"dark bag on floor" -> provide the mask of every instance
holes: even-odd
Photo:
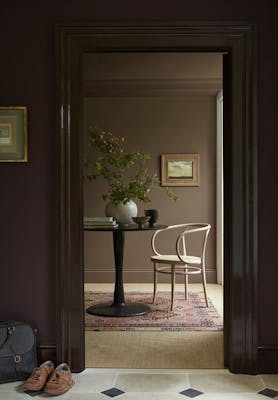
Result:
[[[24,322],[12,321],[0,321],[0,383],[24,380],[29,377],[33,370],[37,365],[36,342],[36,331],[28,324]]]

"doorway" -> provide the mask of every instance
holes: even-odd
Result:
[[[170,279],[164,274],[159,276],[157,307],[152,304],[153,281],[151,240],[152,232],[125,233],[124,271],[125,295],[133,303],[136,297],[156,310],[143,317],[123,318],[119,320],[95,317],[85,313],[86,367],[90,367],[151,368],[223,368],[223,329],[220,322],[223,312],[223,286],[215,284],[222,280],[222,273],[216,269],[217,262],[222,263],[216,257],[216,242],[222,230],[216,230],[216,210],[221,210],[221,200],[216,208],[216,160],[222,156],[222,135],[219,131],[219,157],[216,156],[216,98],[222,87],[223,54],[219,53],[163,52],[102,53],[85,53],[83,57],[83,74],[84,90],[83,111],[84,159],[96,160],[96,153],[88,146],[90,125],[124,137],[123,148],[132,151],[146,150],[151,156],[147,163],[148,171],[161,179],[160,166],[162,153],[193,153],[199,156],[200,183],[189,186],[172,186],[173,191],[180,196],[179,201],[170,201],[163,186],[152,188],[149,193],[150,203],[143,203],[137,199],[138,215],[144,215],[144,208],[160,208],[159,223],[170,225],[188,222],[209,222],[211,226],[206,254],[206,271],[210,307],[201,307],[204,298],[200,275],[191,275],[189,282],[189,302],[184,301],[184,287],[182,276],[177,276],[175,308],[172,313],[167,304],[170,299]],[[115,273],[111,233],[84,231],[85,307],[101,302],[110,303]],[[103,216],[105,204],[102,197],[106,190],[105,180],[97,179],[92,182],[84,181],[84,216]],[[176,237],[169,233],[164,235],[163,253],[167,247],[165,241],[174,243]],[[195,251],[198,251],[198,237],[195,237]],[[85,172],[90,172],[91,168],[85,168]]]
[[[224,181],[225,223],[224,230],[225,244],[225,297],[224,301],[225,313],[225,364],[232,372],[256,373],[257,367],[256,305],[257,253],[256,240],[257,236],[256,209],[257,200],[256,183],[256,141],[255,118],[256,113],[254,76],[255,58],[253,47],[253,35],[252,26],[184,23],[169,25],[155,24],[151,26],[119,25],[108,26],[100,25],[62,25],[57,28],[58,45],[57,49],[58,65],[58,125],[59,139],[58,148],[59,168],[57,180],[58,209],[57,232],[57,359],[68,359],[75,371],[81,371],[84,367],[83,278],[83,231],[81,147],[80,138],[82,112],[81,107],[82,56],[85,52],[122,51],[176,52],[199,51],[226,52],[224,60],[224,104]]]

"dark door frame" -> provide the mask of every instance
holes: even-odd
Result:
[[[58,170],[57,185],[57,361],[68,361],[76,372],[83,370],[85,366],[84,322],[83,299],[83,222],[82,153],[82,58],[85,52],[221,52],[225,53],[224,60],[224,247],[225,251],[224,302],[224,342],[225,364],[232,372],[253,374],[258,372],[257,364],[257,212],[256,97],[256,60],[254,27],[250,24],[206,22],[179,22],[175,23],[130,23],[116,24],[94,23],[58,24],[57,29],[57,130],[58,141],[57,162]]]

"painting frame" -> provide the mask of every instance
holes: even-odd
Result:
[[[28,162],[27,147],[27,106],[0,106],[0,162]]]
[[[161,186],[200,186],[200,154],[161,154]]]

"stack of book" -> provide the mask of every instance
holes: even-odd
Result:
[[[116,228],[119,226],[118,225],[114,219],[113,221],[113,217],[84,217],[84,227],[87,228],[102,228],[100,229],[107,228]]]

